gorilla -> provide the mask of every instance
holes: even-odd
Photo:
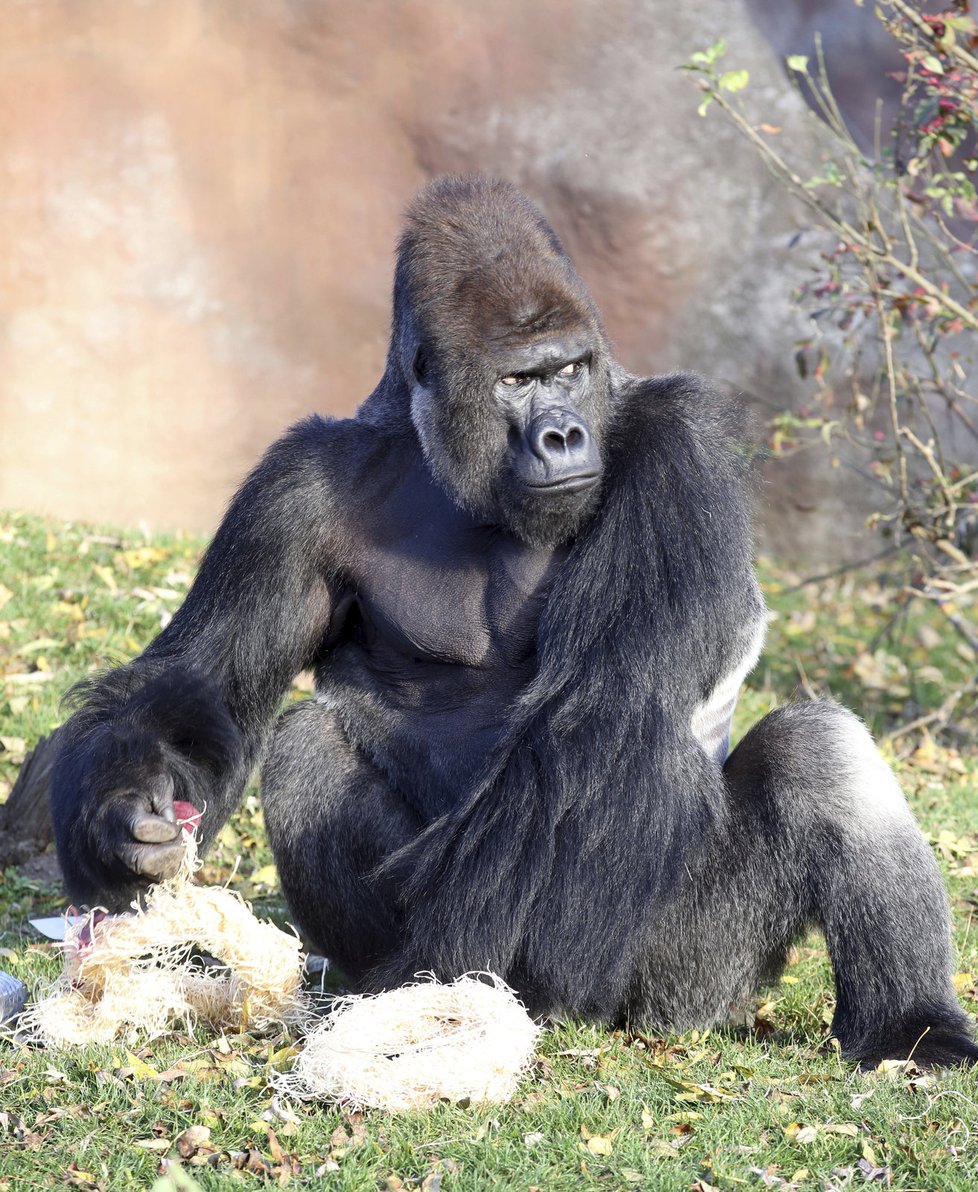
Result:
[[[948,906],[937,867],[894,778],[858,719],[829,701],[785,706],[763,718],[730,753],[729,728],[738,690],[760,651],[767,616],[752,568],[743,426],[737,407],[692,373],[637,378],[614,361],[598,312],[557,237],[539,210],[508,183],[474,177],[435,180],[410,206],[397,257],[389,354],[383,378],[352,419],[301,421],[272,446],[233,499],[182,608],[140,658],[85,685],[55,766],[51,799],[67,891],[79,902],[122,910],[151,881],[173,873],[182,851],[174,800],[202,807],[204,842],[217,833],[261,761],[265,823],[292,918],[309,944],[331,958],[360,990],[388,989],[427,969],[446,980],[473,969],[500,974],[535,1012],[680,1029],[713,1025],[779,973],[791,944],[814,925],[826,936],[838,994],[833,1029],[846,1056],[865,1064],[912,1053],[921,1063],[975,1062],[978,1048],[953,992]],[[293,678],[306,667],[315,671],[316,697],[280,710]]]

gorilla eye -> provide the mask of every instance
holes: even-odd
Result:
[[[501,383],[507,386],[515,386],[521,383],[522,378],[514,374],[501,377]]]
[[[560,369],[558,375],[568,377],[576,375],[580,370],[581,366],[580,362],[573,362]]]

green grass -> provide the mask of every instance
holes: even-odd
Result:
[[[123,1045],[56,1054],[0,1043],[0,1190],[57,1187],[140,1189],[152,1187],[163,1161],[180,1157],[186,1177],[205,1190],[266,1184],[345,1189],[640,1189],[831,1188],[974,1189],[978,1184],[978,1083],[972,1073],[859,1075],[826,1047],[833,1000],[830,971],[819,939],[800,947],[781,985],[763,995],[741,1029],[661,1038],[624,1036],[570,1023],[544,1032],[534,1068],[510,1105],[490,1108],[441,1107],[428,1113],[347,1115],[323,1105],[287,1106],[274,1099],[265,1079],[289,1039],[177,1034],[130,1052]],[[146,645],[186,591],[202,543],[192,538],[139,536],[6,514],[0,520],[0,801],[6,796],[26,747],[64,718],[58,700],[69,684],[95,668],[122,662]],[[939,706],[947,684],[969,677],[975,664],[942,629],[912,610],[899,619],[900,648],[878,636],[888,622],[886,593],[877,582],[847,579],[791,591],[795,578],[767,565],[762,573],[775,616],[766,655],[741,699],[738,731],[801,686],[834,693],[866,716],[878,731]],[[955,917],[962,998],[972,1012],[978,1007],[972,974],[978,973],[978,850],[975,784],[978,761],[961,735],[942,745],[926,737],[900,739],[889,752],[947,876]],[[0,880],[0,965],[36,988],[58,972],[57,948],[35,937],[25,920],[63,907],[61,893],[10,871]],[[207,861],[206,878],[230,882],[265,913],[286,916],[264,838],[258,801],[251,791]]]

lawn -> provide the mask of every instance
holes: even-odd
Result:
[[[58,1187],[126,1189],[287,1185],[297,1188],[467,1190],[829,1188],[974,1189],[978,1184],[978,1083],[973,1073],[937,1075],[899,1068],[863,1075],[838,1059],[828,1038],[833,988],[824,948],[815,937],[799,947],[780,985],[766,992],[738,1028],[664,1037],[605,1032],[571,1023],[545,1030],[533,1069],[510,1105],[485,1108],[445,1105],[431,1112],[398,1116],[283,1103],[268,1090],[267,1075],[290,1060],[290,1038],[177,1034],[131,1050],[123,1045],[56,1054],[0,1043],[0,1190]],[[10,513],[0,516],[0,799],[6,798],[25,749],[64,718],[59,697],[75,678],[134,656],[164,624],[187,591],[202,544],[195,538],[106,531]],[[892,618],[889,581],[850,576],[799,587],[796,577],[767,563],[762,569],[773,618],[767,652],[740,701],[738,729],[786,698],[823,690],[841,697],[882,733],[938,707],[948,686],[974,675],[975,659],[938,624],[911,610]],[[977,1010],[978,936],[972,925],[978,898],[978,758],[964,733],[937,741],[925,731],[884,742],[947,877],[955,915],[960,993],[969,1011]],[[26,919],[63,908],[61,892],[8,871],[0,881],[0,965],[35,989],[58,972],[58,950],[34,935]],[[232,883],[265,915],[285,919],[255,792],[250,792],[204,867],[205,879]]]

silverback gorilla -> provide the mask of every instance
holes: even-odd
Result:
[[[139,659],[88,684],[56,765],[52,798],[60,857],[70,895],[85,903],[123,909],[148,881],[172,872],[182,849],[172,805],[179,798],[204,808],[204,841],[217,833],[262,757],[264,817],[289,908],[308,943],[332,958],[362,990],[389,988],[426,969],[443,978],[489,968],[514,985],[532,1011],[681,1028],[714,1024],[782,968],[789,945],[814,924],[825,933],[837,983],[834,1030],[846,1055],[865,1063],[910,1053],[923,1062],[975,1061],[978,1049],[952,991],[948,908],[937,868],[894,779],[858,719],[831,702],[786,706],[762,719],[728,757],[728,731],[737,690],[759,653],[766,616],[752,566],[738,411],[695,375],[635,378],[614,362],[595,306],[542,214],[510,184],[479,178],[437,180],[413,202],[399,247],[389,359],[381,383],[351,420],[307,419],[273,445],[235,497],[181,610]],[[294,675],[313,668],[318,695],[277,716]]]

